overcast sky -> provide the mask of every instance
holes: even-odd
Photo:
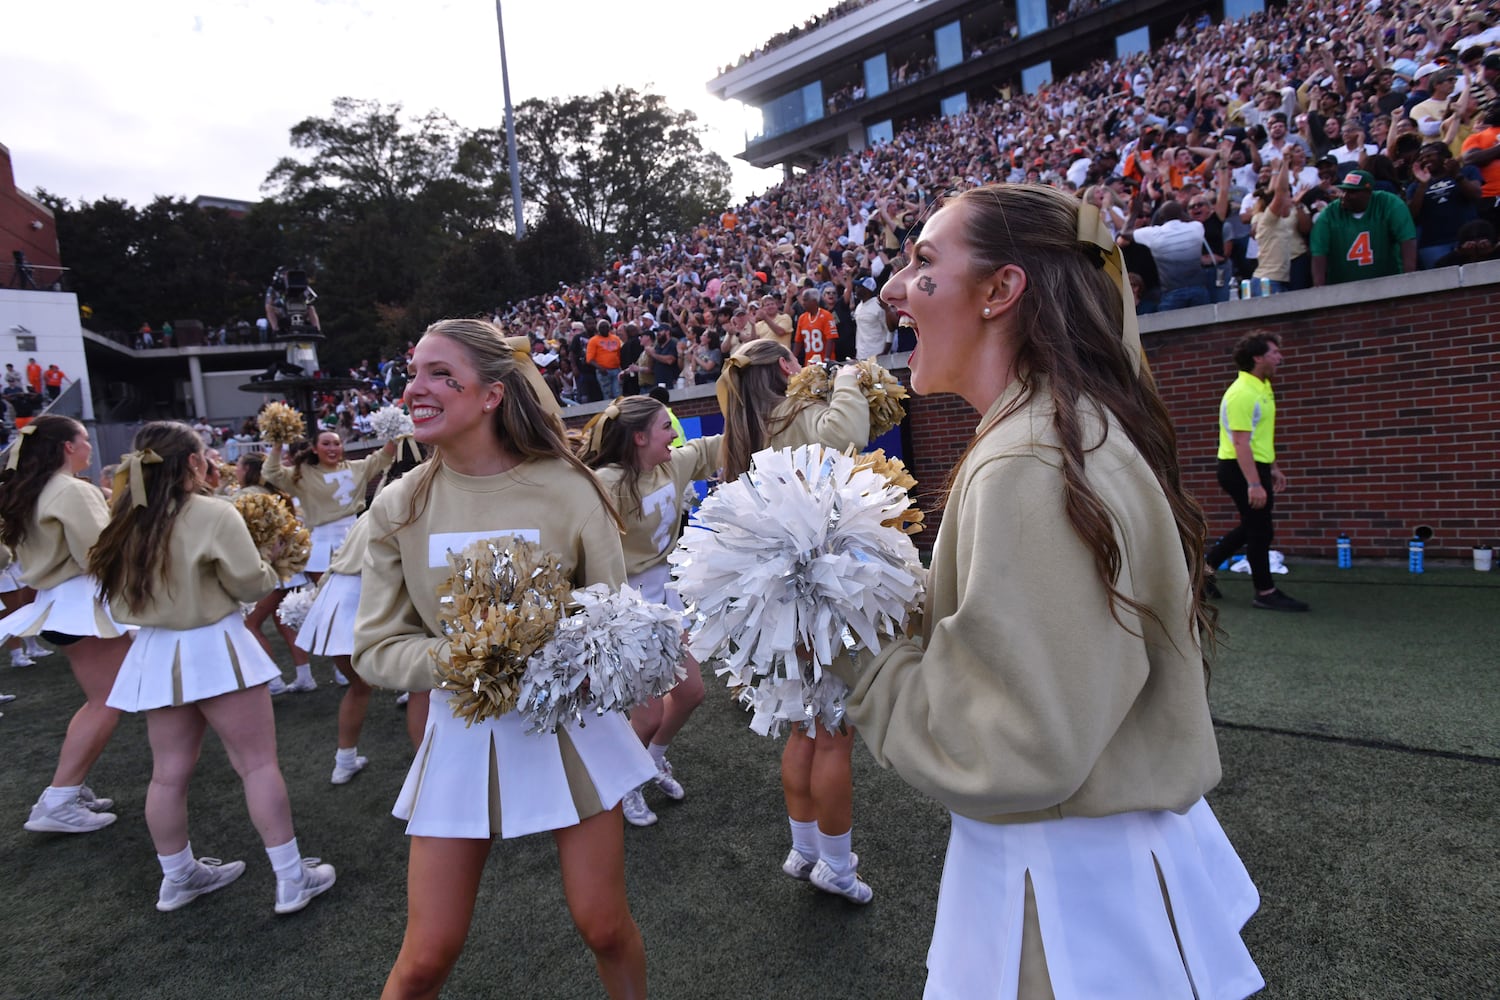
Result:
[[[490,0],[54,0],[49,3],[10,3],[0,21],[0,142],[10,147],[18,186],[28,192],[40,187],[73,200],[111,195],[142,206],[157,194],[259,199],[261,182],[278,158],[289,153],[289,129],[305,117],[327,115],[337,95],[400,103],[410,115],[438,108],[465,127],[499,126],[504,118],[495,6]],[[674,0],[510,0],[504,8],[512,101],[598,92],[619,85],[661,93],[673,109],[693,111],[710,129],[704,143],[732,164],[736,195],[761,190],[776,180],[775,171],[757,171],[735,157],[757,120],[739,105],[712,98],[705,88],[718,69],[780,30],[830,6],[833,0],[768,0],[732,5]]]

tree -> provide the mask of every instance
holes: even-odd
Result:
[[[560,206],[583,226],[596,247],[644,242],[684,230],[700,220],[704,206],[721,206],[728,201],[729,167],[720,156],[704,151],[694,114],[670,110],[662,97],[623,87],[597,95],[523,102],[516,110],[516,128],[521,164],[523,193],[535,203]]]
[[[570,216],[560,203],[554,201],[547,205],[540,220],[530,228],[518,247],[520,263],[525,275],[525,287],[521,295],[532,295],[553,290],[558,283],[575,281],[595,268],[597,257],[584,227]]]

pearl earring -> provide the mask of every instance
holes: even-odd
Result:
[[[991,315],[991,310],[987,307],[983,309],[983,316],[987,318]]]

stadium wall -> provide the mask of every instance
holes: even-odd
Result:
[[[1406,542],[1420,525],[1432,528],[1427,558],[1468,561],[1472,544],[1500,542],[1500,316],[1500,261],[1143,317],[1143,339],[1153,371],[1178,429],[1185,481],[1204,505],[1211,532],[1223,532],[1235,523],[1234,510],[1214,482],[1218,401],[1236,372],[1229,352],[1237,338],[1258,328],[1280,334],[1286,359],[1276,379],[1278,455],[1290,488],[1277,498],[1277,548],[1289,555],[1333,558],[1339,531],[1351,535],[1356,559],[1404,559]],[[979,416],[956,396],[911,399],[904,447],[930,527],[917,541],[927,551],[942,516],[937,504],[944,479],[966,445]],[[674,392],[673,409],[682,417],[717,412],[711,385]],[[579,427],[600,405],[568,408],[568,423]],[[906,382],[906,355],[883,359]]]

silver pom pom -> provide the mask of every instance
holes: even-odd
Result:
[[[290,629],[299,630],[304,622],[314,602],[317,592],[314,586],[306,586],[289,591],[279,604],[276,613],[278,620]]]

